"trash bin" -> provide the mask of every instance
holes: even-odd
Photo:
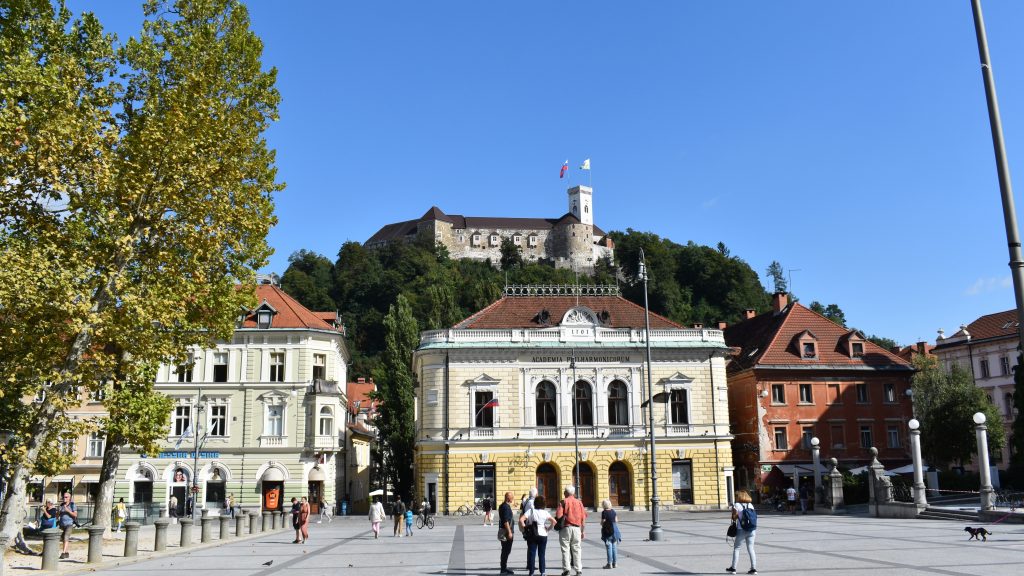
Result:
[[[341,512],[342,516],[347,516],[348,505],[348,501],[342,501],[341,504]]]

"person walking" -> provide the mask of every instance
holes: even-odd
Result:
[[[810,496],[810,489],[806,482],[801,486],[799,494],[801,510],[802,515],[807,513],[809,496]]]
[[[484,515],[483,525],[487,526],[492,524],[492,513],[493,505],[489,495],[484,497],[481,503],[483,509]]]
[[[617,542],[621,539],[617,524],[617,513],[612,507],[610,500],[606,499],[601,502],[602,509],[601,518],[601,538],[604,542],[606,547],[606,565],[602,568],[606,569],[615,568],[617,559]]]
[[[127,511],[123,496],[121,497],[115,506],[114,513],[116,525],[115,532],[120,532],[127,517]]]
[[[744,529],[740,520],[744,510],[754,508],[750,494],[744,490],[737,490],[735,494],[735,503],[732,508],[731,517],[737,528],[730,568],[725,569],[727,573],[736,573],[741,546],[745,544],[748,554],[751,567],[747,574],[757,574],[756,565],[756,556],[754,547],[756,532],[756,523],[754,529],[748,530]]]
[[[333,521],[333,514],[331,510],[332,504],[328,504],[324,502],[322,497],[319,502],[319,507],[320,517],[317,523],[322,523],[325,517],[329,523]]]
[[[796,515],[796,505],[797,491],[793,486],[789,486],[786,490],[787,504],[788,509],[792,515]]]
[[[386,516],[384,509],[379,496],[375,496],[373,503],[370,508],[368,516],[375,539],[379,538],[380,525]]]
[[[301,522],[300,518],[301,512],[301,504],[296,497],[291,497],[291,517],[293,528],[295,531],[295,539],[293,540],[293,544],[300,543],[301,537]]]
[[[585,536],[585,524],[587,513],[581,502],[575,496],[575,488],[571,485],[567,485],[563,491],[564,499],[560,502],[556,511],[556,519],[563,519],[564,524],[559,534],[559,541],[562,558],[562,571],[561,576],[570,576],[570,567],[575,571],[577,576],[583,573],[582,565],[581,546],[582,540]]]
[[[177,523],[178,516],[178,498],[172,494],[168,502],[168,514],[172,519],[173,523]]]
[[[412,501],[406,506],[405,515],[405,529],[407,538],[413,535],[412,527],[413,528],[414,513],[412,507]]]
[[[403,528],[405,507],[399,495],[396,494],[393,503],[392,514],[394,522],[393,537],[402,537],[403,533]]]
[[[514,500],[513,492],[509,491],[505,493],[504,501],[498,508],[499,522],[498,538],[501,543],[500,564],[500,570],[499,574],[506,575],[512,575],[515,573],[507,567],[507,563],[508,557],[511,551],[514,539],[514,533],[512,527],[515,521],[511,505]]]
[[[537,567],[541,576],[546,576],[546,548],[548,537],[548,531],[553,527],[555,520],[544,508],[544,498],[538,495],[532,503],[532,507],[519,518],[519,525],[528,546],[527,563],[528,576],[534,576],[535,570],[535,558],[538,562]],[[528,526],[535,527],[535,533],[532,528],[528,530]]]
[[[71,500],[71,496],[69,492],[64,492],[62,498],[62,502],[59,508],[58,524],[62,531],[62,537],[63,547],[60,559],[69,559],[70,539],[71,533],[77,520],[78,512],[75,503]]]
[[[228,509],[231,517],[234,518],[235,514],[235,499],[233,493],[229,493],[225,502]]]
[[[301,497],[300,520],[300,531],[302,538],[302,543],[305,543],[309,536],[308,526],[311,513],[311,507],[307,497]]]

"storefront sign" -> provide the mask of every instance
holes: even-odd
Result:
[[[195,451],[164,451],[155,456],[156,458],[167,459],[176,459],[180,460],[189,459],[195,459]],[[197,457],[204,459],[216,459],[220,458],[220,453],[211,451],[200,451]]]

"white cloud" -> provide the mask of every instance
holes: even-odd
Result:
[[[1003,277],[997,277],[979,278],[970,286],[965,290],[965,294],[972,296],[984,293],[1010,288],[1012,285],[1011,277],[1008,275]]]

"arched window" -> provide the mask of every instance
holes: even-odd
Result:
[[[334,435],[334,430],[333,413],[330,407],[325,406],[320,409],[319,430],[319,434],[322,436],[330,436]]]
[[[581,426],[593,426],[593,399],[591,385],[585,381],[577,381],[573,388],[573,415],[574,425]]]
[[[608,421],[609,425],[629,425],[627,391],[625,384],[619,380],[615,380],[609,385],[608,392]]]
[[[687,391],[682,389],[676,389],[671,392],[670,399],[671,424],[689,424],[688,411]]]
[[[554,385],[548,381],[541,381],[536,388],[536,426],[553,427],[557,426],[556,399],[556,393]]]

